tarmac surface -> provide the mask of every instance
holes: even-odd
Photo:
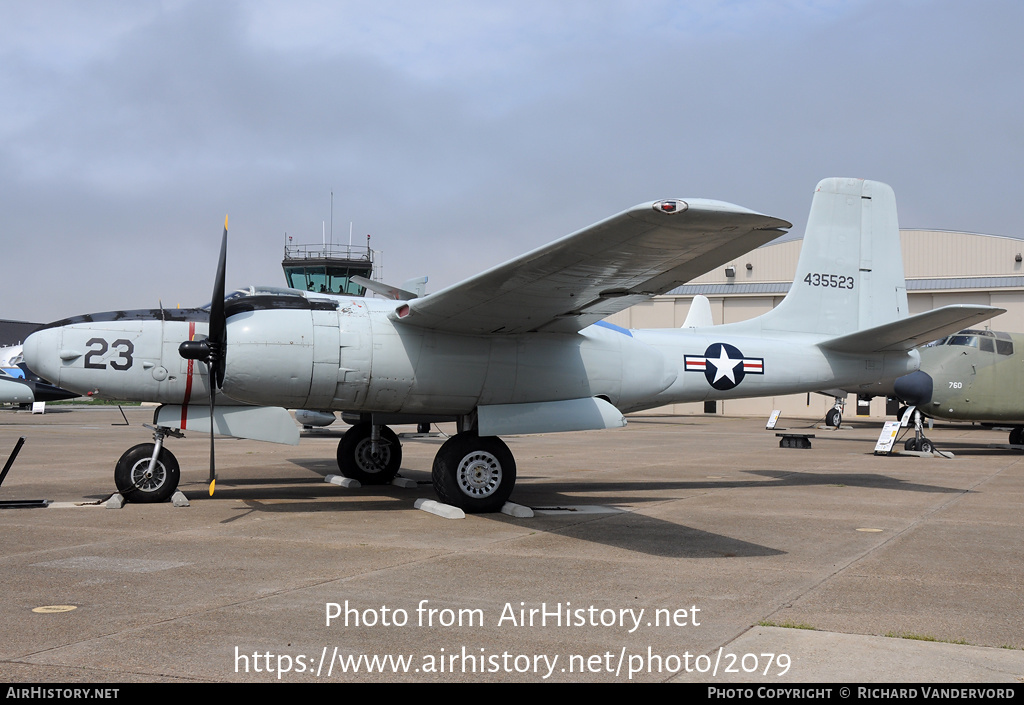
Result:
[[[519,463],[513,502],[535,508],[533,519],[496,514],[447,519],[413,508],[416,498],[434,498],[429,469],[442,436],[405,440],[401,475],[417,486],[344,488],[323,481],[336,471],[337,430],[305,435],[297,447],[227,439],[217,442],[218,483],[214,497],[207,495],[208,438],[199,433],[167,444],[182,466],[181,486],[191,506],[129,504],[118,510],[91,504],[113,493],[113,464],[127,447],[150,441],[151,409],[127,408],[128,428],[116,408],[55,407],[40,415],[0,410],[0,464],[23,435],[27,441],[0,489],[0,500],[49,499],[48,509],[0,509],[0,680],[7,682],[507,682],[894,683],[1024,683],[1024,453],[1004,447],[1006,432],[953,425],[938,426],[927,435],[953,458],[873,455],[883,420],[846,420],[841,430],[807,429],[812,420],[781,419],[792,432],[815,433],[811,449],[783,449],[761,419],[710,417],[633,417],[625,430],[505,438]]]

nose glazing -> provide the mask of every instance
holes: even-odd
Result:
[[[933,391],[933,378],[922,370],[918,370],[899,378],[894,383],[894,391],[897,397],[909,404],[918,406],[931,402]]]

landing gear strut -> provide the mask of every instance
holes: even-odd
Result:
[[[914,438],[908,439],[905,443],[905,450],[929,453],[935,450],[932,442],[923,435],[923,431],[922,418],[920,412],[915,408],[913,414],[915,433]]]
[[[154,430],[154,443],[139,444],[127,450],[117,462],[114,475],[115,485],[126,501],[137,503],[158,503],[168,500],[177,488],[180,478],[180,467],[174,455],[162,445],[165,436],[183,437],[182,433],[176,430],[145,425]]]

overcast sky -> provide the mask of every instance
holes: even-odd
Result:
[[[815,183],[826,176],[854,176],[886,181],[896,190],[902,225],[1024,237],[1020,214],[1024,184],[1024,2],[893,0],[616,1],[401,2],[167,0],[163,2],[0,0],[0,227],[2,231],[0,318],[43,321],[91,311],[199,304],[209,300],[223,216],[230,215],[228,285],[283,284],[280,262],[286,233],[297,243],[318,243],[333,219],[334,242],[347,242],[350,221],[358,244],[371,234],[389,283],[427,274],[433,291],[643,201],[672,197],[713,197],[790,220],[801,235]]]

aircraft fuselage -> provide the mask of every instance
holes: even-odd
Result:
[[[917,368],[917,353],[844,355],[818,348],[815,336],[800,333],[774,339],[744,331],[742,324],[693,329],[626,330],[601,323],[570,334],[548,333],[478,336],[454,334],[406,325],[389,317],[398,303],[372,299],[309,299],[298,296],[256,296],[237,299],[229,306],[227,372],[224,393],[237,402],[265,406],[386,413],[459,416],[485,405],[528,403],[601,397],[624,413],[673,403],[814,391],[828,378],[849,388],[894,378]],[[59,322],[29,338],[29,355],[42,369],[36,370],[64,388],[99,397],[176,404],[205,402],[210,394],[205,364],[180,358],[179,342],[205,337],[208,326],[205,310],[124,312]],[[46,349],[59,351],[59,356],[37,354]]]
[[[990,422],[1024,422],[1024,403],[1021,399],[1021,391],[1024,387],[1024,361],[1021,354],[1024,349],[1024,335],[983,330],[966,330],[921,349],[920,379],[930,379],[930,396],[917,407],[926,415],[944,419]]]

